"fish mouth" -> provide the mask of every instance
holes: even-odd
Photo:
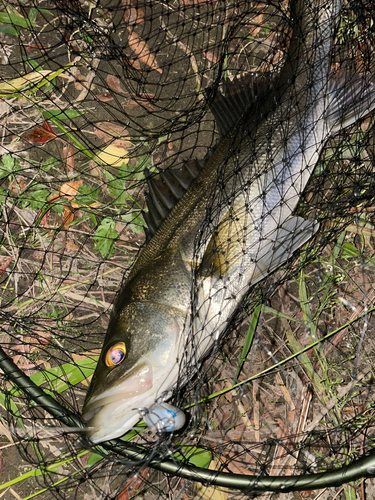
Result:
[[[151,362],[144,360],[136,365],[132,370],[127,373],[125,377],[112,387],[98,394],[93,393],[90,399],[85,402],[82,412],[82,419],[85,424],[87,437],[94,443],[109,440],[125,433],[135,425],[140,420],[139,408],[153,403],[155,394],[151,390],[153,387],[153,372]],[[151,393],[147,396],[147,392]]]

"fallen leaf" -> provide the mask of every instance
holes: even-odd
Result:
[[[129,58],[128,61],[131,66],[138,71],[141,71],[141,67],[140,63],[138,59]]]
[[[104,141],[108,141],[113,138],[128,137],[128,131],[122,126],[115,123],[107,122],[100,122],[96,123],[94,132],[97,137],[104,140]]]
[[[129,159],[127,156],[128,151],[126,146],[130,142],[119,139],[117,139],[114,141],[97,155],[105,164],[110,165],[115,167],[120,166],[124,163],[128,163]]]
[[[9,187],[13,193],[18,194],[26,188],[26,182],[24,178],[22,177],[18,177],[10,183]]]
[[[162,73],[162,69],[159,66],[154,55],[151,52],[146,42],[139,36],[130,28],[128,28],[129,33],[128,37],[129,46],[134,53],[140,61],[154,69],[160,73]]]
[[[50,228],[49,220],[50,210],[48,210],[42,217],[40,221],[40,226],[41,226],[48,229]]]
[[[106,102],[110,101],[114,99],[110,92],[104,92],[103,93],[97,94],[96,93],[95,98],[101,102]]]
[[[148,478],[149,472],[149,466],[143,469],[131,479],[127,482],[125,486],[119,494],[116,500],[129,500],[137,495],[141,491],[140,487],[144,486],[145,482],[143,481]]]
[[[202,484],[198,484],[197,490],[199,497],[203,500],[227,500],[228,494],[227,488],[221,488],[210,486],[207,487]],[[219,459],[215,459],[211,461],[211,462],[208,468],[211,470],[217,470],[221,465]]]
[[[0,84],[0,92],[8,93],[12,93],[23,90],[29,86],[29,85],[38,83],[45,77],[54,73],[50,70],[42,70],[40,71],[35,71],[28,74],[24,76]]]
[[[126,102],[125,106],[129,109],[131,110],[138,106],[138,104],[135,100],[131,99],[128,99]]]
[[[28,359],[25,356],[21,355],[16,355],[11,357],[11,358],[16,365],[23,370],[29,370],[35,368],[40,364],[44,362],[40,360],[35,363],[30,363]]]
[[[68,240],[65,247],[69,251],[75,252],[79,250],[80,247],[79,247],[75,244],[73,240]]]
[[[130,26],[137,24],[140,24],[144,22],[144,13],[142,9],[138,7],[137,8],[133,7],[129,7],[131,8],[126,9],[124,14],[123,17],[123,21],[126,23]]]
[[[72,147],[70,146],[64,146],[63,149],[63,155],[64,161],[67,167],[68,171],[72,172],[73,170],[74,172],[74,151]]]
[[[26,47],[26,53],[30,53],[32,51],[37,49],[40,50],[44,51],[49,47],[42,44],[38,43],[35,44],[30,44],[27,46]]]
[[[24,140],[32,144],[42,144],[54,139],[57,137],[56,135],[47,121],[45,121],[42,126],[43,127],[35,126],[31,131],[24,134],[23,137]]]
[[[218,63],[219,59],[215,54],[209,51],[203,51],[203,55],[211,62],[216,63],[214,64]]]
[[[126,94],[126,91],[123,90],[121,86],[121,82],[120,82],[119,78],[112,75],[108,75],[106,79],[108,86],[113,90],[118,93],[122,94]]]
[[[35,332],[36,337],[31,337],[30,339],[30,343],[32,344],[36,344],[39,346],[47,346],[49,343],[51,338],[51,334],[49,331],[45,330],[43,331],[39,331]]]
[[[1,261],[0,266],[0,277],[4,272],[9,266],[13,259],[13,256],[12,256],[5,258]]]
[[[260,24],[262,23],[264,15],[265,14],[261,13],[253,18],[250,27],[249,25],[249,30],[250,36],[256,37],[262,27]]]
[[[74,219],[74,213],[69,207],[65,206],[64,205],[63,223],[63,227],[67,228],[66,229],[70,226]]]
[[[83,182],[83,180],[80,180],[76,181],[71,181],[62,185],[60,189],[60,197],[64,197],[68,199],[69,200],[73,200],[76,195],[77,195],[79,188]]]

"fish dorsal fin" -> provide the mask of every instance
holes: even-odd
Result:
[[[260,102],[273,90],[278,75],[269,73],[257,73],[249,73],[224,85],[225,97],[219,90],[210,105],[210,109],[214,116],[221,138],[225,137],[234,128],[250,107],[254,105],[257,101]],[[209,96],[209,90],[206,95]]]
[[[148,186],[147,212],[143,212],[143,216],[147,225],[146,230],[146,241],[148,242],[155,233],[172,209],[185,193],[199,174],[204,166],[207,158],[212,154],[211,148],[205,157],[202,161],[194,160],[189,160],[185,162],[177,169],[160,170],[158,175],[152,176],[147,168],[145,174]]]

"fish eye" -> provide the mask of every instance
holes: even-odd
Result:
[[[126,347],[124,342],[117,342],[109,348],[105,356],[105,364],[109,367],[114,367],[120,364],[125,359],[126,351]]]

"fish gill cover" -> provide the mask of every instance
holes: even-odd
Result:
[[[272,498],[295,498],[289,489],[304,489],[301,498],[373,497],[374,409],[373,368],[374,346],[374,194],[375,182],[374,7],[372,1],[299,0],[264,2],[190,0],[101,2],[12,0],[0,2],[0,151],[1,421],[1,492],[8,498],[119,499],[211,499],[252,498],[256,491],[274,491]],[[185,425],[174,432],[154,432],[139,419],[155,400],[179,409],[187,416]],[[112,389],[123,380],[124,365],[127,406]],[[100,421],[100,398],[109,395],[111,408]],[[133,412],[130,429],[122,426],[128,411]],[[135,388],[129,386],[127,374],[137,375]]]

